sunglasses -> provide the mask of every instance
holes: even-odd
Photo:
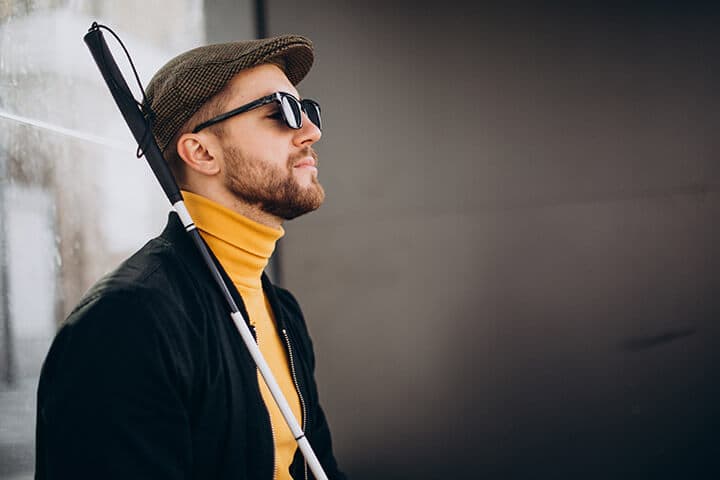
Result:
[[[316,101],[308,99],[299,100],[289,93],[283,92],[276,92],[229,111],[200,124],[193,129],[192,133],[196,133],[203,129],[237,115],[260,107],[275,102],[279,104],[282,117],[287,126],[292,129],[298,129],[302,128],[302,112],[305,112],[312,123],[316,125],[319,129],[322,129],[321,123],[320,106]]]

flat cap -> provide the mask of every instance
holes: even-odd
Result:
[[[284,72],[294,86],[303,79],[311,68],[314,58],[312,41],[302,36],[296,35],[283,35],[277,37],[255,40],[210,45],[196,48],[179,55],[160,68],[147,85],[146,92],[147,100],[154,114],[153,133],[160,148],[163,152],[179,130],[198,109],[223,88],[233,76],[242,70],[262,64],[274,59],[282,58],[285,64]]]

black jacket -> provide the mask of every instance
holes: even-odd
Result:
[[[269,417],[260,393],[255,366],[229,315],[229,310],[180,221],[173,212],[164,233],[147,244],[112,273],[101,280],[84,297],[57,334],[43,366],[39,384],[36,435],[36,480],[70,479],[185,479],[272,480],[275,455]],[[290,292],[275,286],[263,274],[263,288],[267,294],[284,344],[292,357],[306,416],[302,421],[307,436],[330,479],[344,479],[333,456],[329,429],[319,402],[315,381],[313,348],[300,307]],[[290,470],[294,479],[313,478],[298,449]],[[247,319],[241,299],[233,289],[234,298]]]

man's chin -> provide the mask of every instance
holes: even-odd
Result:
[[[325,200],[325,194],[324,190],[320,184],[316,182],[304,188],[299,187],[293,196],[291,201],[286,200],[282,201],[266,202],[261,207],[265,212],[286,220],[290,220],[311,212],[319,208]]]
[[[297,196],[299,197],[301,203],[312,202],[310,198],[316,198],[317,205],[315,209],[319,207],[323,203],[325,196],[325,192],[316,175],[313,175],[311,179],[307,183],[301,182],[297,182],[299,189]]]

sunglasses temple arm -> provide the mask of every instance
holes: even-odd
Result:
[[[274,94],[262,98],[217,116],[200,124],[192,130],[192,133],[196,133],[212,125],[223,121],[234,116],[262,106],[275,100]]]

